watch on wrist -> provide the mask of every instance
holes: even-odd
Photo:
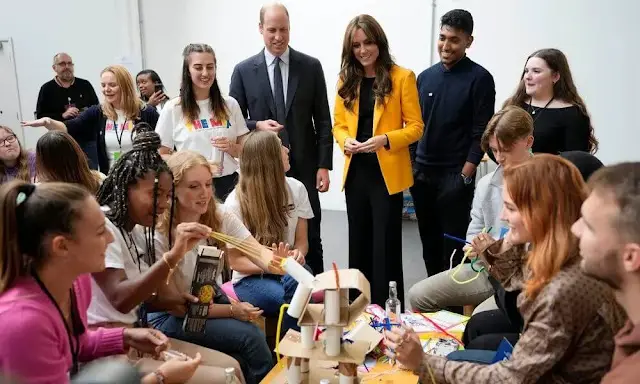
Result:
[[[472,183],[473,182],[473,178],[469,176],[467,176],[463,173],[461,173],[461,176],[465,185],[468,185]]]

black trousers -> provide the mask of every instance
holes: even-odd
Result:
[[[295,178],[304,184],[307,190],[308,195],[314,218],[308,220],[308,240],[309,250],[305,258],[306,263],[311,269],[314,275],[324,272],[323,255],[323,251],[321,237],[321,208],[319,198],[319,193],[316,187],[316,172],[300,172],[294,169],[294,165],[292,163],[292,167],[287,176]]]
[[[404,287],[402,257],[402,212],[403,200],[402,193],[389,195],[378,163],[377,158],[360,155],[355,155],[351,161],[345,186],[345,191],[349,233],[349,267],[360,270],[370,282],[372,303],[381,305],[384,309],[385,302],[388,297],[388,281],[396,281],[399,301],[404,304]]]
[[[493,350],[497,350],[504,337],[514,346],[518,342],[520,330],[511,323],[506,315],[501,310],[497,309],[478,313],[472,316],[466,326],[464,331],[462,340],[466,349]]]
[[[238,181],[239,175],[236,171],[232,174],[215,178],[213,178],[213,184],[216,198],[221,202],[224,202],[227,196],[232,192],[236,185]]]
[[[449,262],[452,251],[457,248],[455,261],[459,263],[463,255],[462,248],[464,244],[445,238],[445,233],[461,238],[465,238],[470,219],[470,213],[475,187],[475,182],[465,186],[460,169],[453,170],[434,168],[419,169],[414,169],[414,185],[410,190],[413,199],[423,250],[423,257],[428,275],[432,276],[449,268]]]

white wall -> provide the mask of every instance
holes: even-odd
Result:
[[[216,52],[218,63],[218,79],[223,92],[227,92],[231,75],[235,65],[246,58],[259,52],[264,44],[258,30],[259,10],[264,1],[258,0],[229,1],[219,0],[190,0],[183,5],[171,0],[142,0],[142,16],[145,44],[146,66],[158,71],[171,94],[175,96],[179,88],[180,74],[182,64],[181,53],[184,46],[191,42],[209,43]],[[282,1],[288,7],[291,21],[291,47],[318,58],[322,63],[326,78],[329,101],[332,111],[338,76],[343,35],[348,21],[359,13],[368,13],[377,18],[387,32],[392,51],[399,64],[417,71],[427,66],[429,61],[431,1],[402,0],[394,2],[379,0],[325,0],[322,5],[302,0]],[[320,195],[323,209],[345,210],[344,195],[340,190],[344,163],[343,156],[336,144],[334,152],[334,169],[330,175],[332,184],[329,192]],[[199,20],[210,18],[210,22],[194,22],[192,16],[196,13],[201,16]],[[410,7],[412,12],[405,12]]]
[[[517,85],[526,57],[534,50],[545,47],[555,47],[564,51],[569,58],[575,82],[590,111],[600,144],[599,157],[606,163],[628,160],[640,160],[640,152],[634,148],[640,140],[634,110],[640,103],[637,91],[640,85],[635,66],[640,60],[640,55],[629,39],[637,35],[635,18],[640,12],[640,2],[617,0],[608,3],[594,0],[540,0],[533,5],[527,2],[508,0],[437,0],[437,25],[441,15],[452,8],[465,8],[474,15],[476,40],[469,52],[470,57],[484,66],[494,75],[497,89],[496,103],[498,108]],[[226,93],[234,64],[260,51],[263,44],[257,28],[259,9],[263,2],[259,0],[230,1],[216,0],[191,0],[184,2],[169,0],[141,0],[145,41],[146,66],[157,70],[174,96],[179,88],[182,49],[188,42],[204,42],[213,46],[218,56],[218,76],[221,87]],[[303,0],[284,1],[291,13],[291,47],[319,58],[324,68],[331,108],[334,99],[343,34],[348,20],[360,13],[369,13],[378,19],[387,33],[392,51],[398,63],[418,73],[429,65],[431,40],[437,37],[430,32],[431,1],[404,0],[392,2],[379,0],[328,0],[320,3]],[[344,194],[339,190],[342,176],[343,156],[335,146],[331,190],[321,196],[323,209],[344,209]]]
[[[54,77],[54,73],[51,67],[54,54],[61,51],[67,51],[73,58],[76,76],[89,80],[93,85],[100,99],[99,84],[99,72],[108,65],[116,63],[125,58],[131,71],[138,71],[141,67],[141,61],[137,1],[123,0],[103,0],[97,1],[75,0],[54,1],[46,0],[15,1],[0,0],[0,37],[13,37],[23,119],[32,119],[40,86]],[[26,148],[33,148],[41,135],[45,132],[44,128],[25,129]]]
[[[640,13],[640,1],[615,0],[607,2],[595,0],[539,0],[535,2],[504,0],[438,0],[436,13],[438,18],[450,9],[463,8],[471,12],[475,22],[475,41],[469,53],[470,57],[484,66],[493,74],[496,84],[496,99],[498,107],[516,89],[526,57],[537,49],[551,47],[561,49],[568,57],[575,83],[589,110],[600,146],[597,156],[606,164],[622,161],[639,161],[640,155],[636,145],[640,142],[640,127],[635,109],[640,105],[640,78],[637,74],[637,64],[640,60],[640,52],[632,41],[639,35],[637,28],[637,17]]]

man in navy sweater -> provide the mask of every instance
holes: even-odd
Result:
[[[441,61],[422,72],[417,79],[420,101],[425,128],[423,136],[417,145],[414,164],[414,185],[411,189],[423,248],[423,256],[428,274],[432,276],[448,268],[449,256],[457,248],[458,261],[462,255],[461,249],[463,244],[444,238],[445,233],[464,239],[470,218],[470,212],[475,186],[475,171],[484,154],[480,145],[481,136],[494,112],[495,88],[493,77],[488,71],[467,57],[466,52],[473,42],[473,19],[470,13],[464,10],[457,9],[447,12],[441,19],[441,28],[437,45]]]

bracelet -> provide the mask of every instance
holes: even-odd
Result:
[[[233,307],[231,303],[229,307],[230,311],[230,317],[233,318],[234,318]]]
[[[169,272],[167,277],[166,284],[169,285],[170,281],[175,269],[175,266],[171,266],[166,253],[164,253],[162,257],[163,260],[168,267],[169,268]]]
[[[164,384],[166,379],[166,378],[163,373],[159,370],[157,370],[152,373],[155,375],[158,384]]]

